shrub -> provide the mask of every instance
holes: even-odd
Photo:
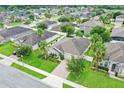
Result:
[[[64,60],[64,54],[60,53],[59,55],[61,60]]]
[[[20,57],[23,56],[29,56],[32,50],[30,46],[29,46],[23,45],[25,46],[22,46],[16,50],[16,55]]]

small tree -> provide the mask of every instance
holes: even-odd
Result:
[[[92,35],[96,33],[102,37],[103,42],[109,42],[111,39],[109,31],[106,30],[106,28],[99,26],[97,26],[93,28],[90,33]]]
[[[64,54],[60,53],[59,55],[61,60],[64,60]]]
[[[17,56],[21,57],[21,56],[25,57],[23,56],[29,56],[32,51],[31,47],[26,45],[22,45],[24,46],[20,46],[20,48],[18,48],[16,52]]]
[[[74,57],[72,57],[72,59],[68,62],[67,66],[68,64],[68,69],[67,67],[68,71],[69,71],[75,76],[79,77],[82,72],[83,72],[84,68],[83,60],[81,59],[74,59]]]
[[[39,48],[41,51],[41,56],[46,59],[48,55],[48,49],[47,51],[48,45],[46,41],[41,41],[39,44]]]
[[[39,24],[38,24],[37,28],[42,28],[40,29],[44,30],[48,28],[46,24],[42,23],[41,23]]]
[[[65,16],[63,16],[59,18],[58,21],[61,22],[70,22],[71,21],[69,17]]]
[[[29,17],[32,21],[36,19],[35,18],[34,15],[30,15]]]
[[[41,28],[39,28],[37,29],[37,33],[41,38],[43,36],[44,32],[45,31]]]
[[[0,22],[0,28],[4,28],[4,23],[2,22]]]
[[[75,28],[72,26],[68,24],[64,24],[66,25],[62,25],[61,28],[62,32],[63,32],[67,33],[68,38],[69,37],[74,34]]]
[[[81,37],[83,37],[84,33],[80,30],[78,30],[75,32],[76,36]]]
[[[46,18],[50,19],[52,16],[52,14],[51,14],[48,12],[44,14]]]

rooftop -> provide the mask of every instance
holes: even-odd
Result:
[[[55,48],[61,51],[62,52],[71,53],[69,54],[81,56],[88,47],[90,44],[89,40],[84,38],[71,38],[73,39],[69,38],[67,38],[61,41],[55,45]]]

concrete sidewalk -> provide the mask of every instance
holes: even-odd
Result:
[[[52,86],[53,87],[63,88],[62,87],[63,83],[64,83],[76,88],[87,88],[83,86],[73,82],[60,77],[54,75],[45,71],[34,67],[24,63],[12,58],[8,57],[4,55],[0,54],[0,58],[1,57],[5,59],[10,60],[10,62],[14,62],[20,65],[25,66],[25,67],[37,72],[46,76],[47,76],[47,78],[42,80],[45,84],[45,81],[47,85],[48,84]]]

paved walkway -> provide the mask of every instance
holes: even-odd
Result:
[[[61,88],[63,84],[64,83],[65,83],[73,87],[78,88],[87,88],[83,86],[75,83],[73,82],[62,78],[49,73],[45,71],[34,67],[24,63],[12,58],[8,57],[4,55],[0,54],[0,58],[1,57],[8,60],[7,62],[6,60],[7,64],[9,62],[11,63],[14,62],[20,65],[26,66],[25,67],[37,72],[46,76],[47,76],[47,78],[42,80],[40,80],[47,84],[51,85],[52,87],[56,87]],[[60,84],[61,82],[61,86]]]
[[[84,56],[83,58],[88,61],[92,62],[93,61],[93,57],[88,56]]]
[[[67,70],[67,62],[68,61],[65,60],[61,61],[61,62],[54,70],[51,74],[61,77],[66,79],[69,74],[69,72]]]

